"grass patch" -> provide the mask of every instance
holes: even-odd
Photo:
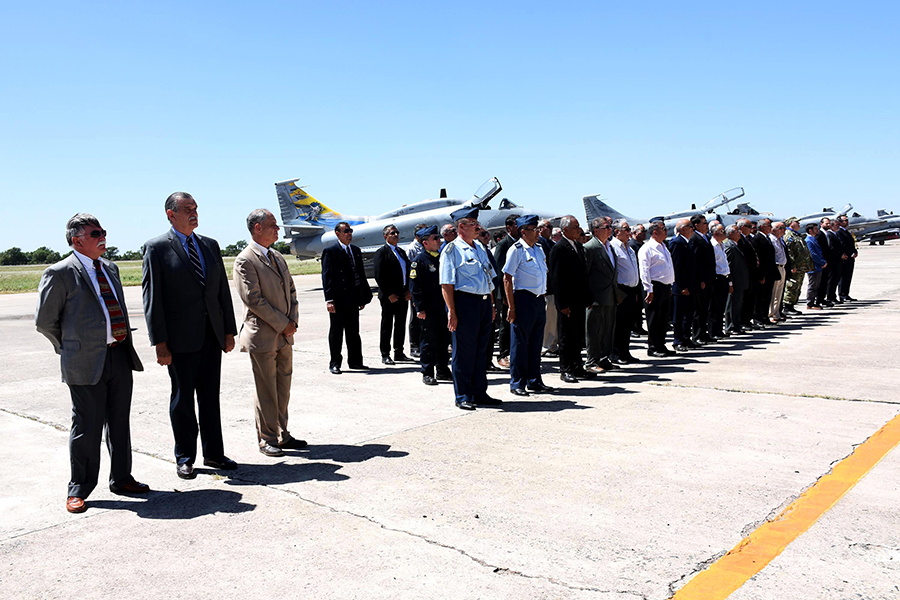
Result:
[[[20,265],[18,266],[0,266],[0,293],[4,294],[13,293],[36,292],[38,287],[42,273],[50,265]],[[116,261],[123,285],[128,286],[140,285],[142,277],[142,261]],[[305,260],[299,260],[288,258],[287,263],[292,275],[321,274],[321,264],[317,259]],[[229,280],[233,277],[233,269],[234,257],[224,257],[223,260]]]

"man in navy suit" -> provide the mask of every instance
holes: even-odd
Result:
[[[693,294],[696,294],[697,284],[697,275],[694,255],[690,247],[689,238],[693,233],[693,228],[689,219],[682,219],[676,223],[675,229],[676,235],[668,244],[668,248],[672,257],[675,279],[673,287],[674,309],[674,337],[673,346],[676,352],[685,352],[690,348],[699,347],[691,341],[691,331],[693,319]]]
[[[411,297],[409,289],[409,278],[410,262],[403,248],[398,247],[399,230],[392,224],[384,227],[383,234],[386,243],[376,251],[374,258],[374,275],[378,288],[378,295],[382,310],[380,333],[380,347],[383,364],[392,365],[396,362],[407,362],[411,360],[403,352],[407,311]],[[393,341],[394,359],[390,358],[392,332]]]
[[[219,393],[222,352],[230,352],[235,344],[236,326],[229,284],[218,244],[214,239],[199,236],[193,232],[198,225],[197,203],[187,192],[175,192],[166,199],[165,208],[171,227],[168,232],[145,243],[143,258],[143,302],[150,341],[155,347],[158,364],[167,367],[172,383],[170,418],[173,429],[178,476],[184,479],[194,478],[193,466],[197,452],[198,419],[194,410],[195,392],[199,416],[199,428],[205,465],[217,469],[237,469],[237,464],[225,456],[220,418]]]
[[[711,242],[707,236],[709,229],[706,217],[700,213],[691,217],[691,223],[695,231],[689,240],[689,244],[694,255],[698,282],[694,304],[694,312],[692,332],[692,342],[701,345],[715,341],[714,332],[709,330],[710,313],[714,306],[714,287],[716,280],[716,263],[714,250]]]
[[[341,374],[342,359],[341,350],[345,334],[348,354],[348,366],[352,369],[369,369],[363,362],[361,340],[359,334],[359,313],[371,301],[372,295],[366,277],[360,249],[350,244],[353,231],[349,223],[342,221],[335,226],[335,231],[338,241],[324,250],[322,257],[322,282],[330,324],[329,335],[330,359],[329,370],[334,374]]]

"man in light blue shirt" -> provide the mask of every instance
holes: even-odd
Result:
[[[614,335],[613,334],[614,363],[622,365],[641,361],[630,353],[631,328],[637,317],[641,301],[640,273],[636,254],[628,244],[631,234],[631,227],[625,219],[618,219],[613,222],[613,237],[608,245],[615,255],[617,267],[617,284],[621,299],[616,309]]]
[[[544,297],[547,290],[547,266],[544,252],[537,240],[540,234],[537,230],[538,215],[524,215],[516,219],[516,226],[519,230],[520,239],[513,243],[509,249],[503,269],[505,290],[508,303],[507,320],[511,325],[510,381],[511,393],[520,396],[529,396],[527,389],[535,392],[553,392],[552,388],[545,386],[541,379],[540,363],[544,328],[546,321],[546,307]]]

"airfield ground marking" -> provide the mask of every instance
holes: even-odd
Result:
[[[760,526],[732,549],[694,577],[673,596],[671,600],[718,600],[726,598],[775,558],[793,541],[808,529],[833,506],[889,452],[900,443],[900,414],[898,414],[833,468],[831,472],[820,479],[773,519]]]

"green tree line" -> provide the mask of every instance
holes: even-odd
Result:
[[[0,265],[19,265],[52,264],[71,254],[71,251],[61,254],[45,246],[43,246],[27,253],[17,246],[0,252]],[[103,257],[111,261],[142,260],[142,255],[140,251],[128,250],[120,253],[117,247],[108,245]],[[237,256],[247,245],[247,241],[241,240],[222,249],[220,253],[224,256]],[[280,241],[271,246],[277,251],[286,255],[290,253],[289,246],[286,242]]]

